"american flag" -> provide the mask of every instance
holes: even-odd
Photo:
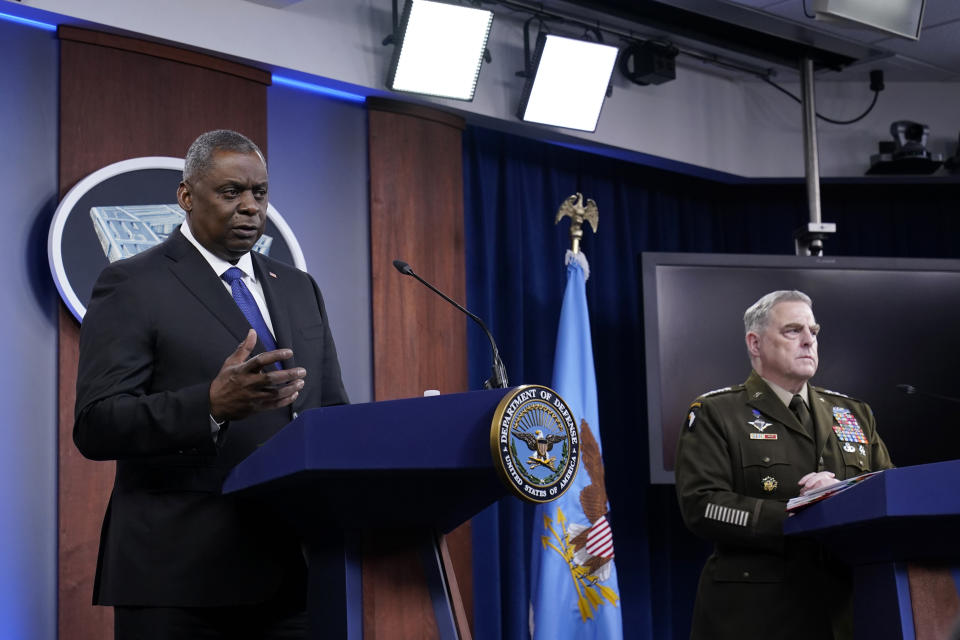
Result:
[[[606,517],[602,517],[595,522],[588,532],[586,551],[593,556],[605,558],[614,558],[614,552],[612,532]]]

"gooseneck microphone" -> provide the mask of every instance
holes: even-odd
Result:
[[[477,323],[485,333],[491,345],[493,361],[492,366],[492,375],[483,385],[487,389],[508,387],[508,380],[505,368],[500,356],[499,351],[492,335],[482,320],[477,316],[469,311],[415,273],[408,263],[401,260],[394,260],[393,265],[400,273],[414,278],[465,314]]]
[[[934,398],[944,401],[956,403],[960,403],[960,398],[942,395],[921,390],[912,385],[906,384],[897,384],[896,387],[906,395],[917,395]]]

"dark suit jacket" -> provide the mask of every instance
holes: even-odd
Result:
[[[178,230],[159,246],[108,266],[98,278],[81,330],[74,441],[83,455],[94,460],[117,459],[115,484],[103,524],[94,595],[94,604],[140,606],[221,606],[265,601],[283,587],[301,590],[305,569],[299,543],[281,520],[266,515],[264,509],[219,492],[228,471],[304,409],[348,402],[320,290],[308,274],[254,253],[253,263],[269,308],[278,346],[291,348],[295,356],[283,366],[301,366],[307,370],[305,385],[293,405],[229,423],[216,445],[210,432],[209,384],[249,330],[249,324],[207,262]],[[265,350],[259,340],[254,354]]]

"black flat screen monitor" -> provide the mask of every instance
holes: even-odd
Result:
[[[641,265],[651,483],[672,483],[676,443],[691,400],[707,391],[743,382],[751,371],[744,340],[743,312],[764,294],[779,289],[798,289],[812,297],[814,314],[822,328],[819,338],[820,364],[812,383],[866,401],[873,408],[879,430],[897,467],[960,458],[960,400],[957,360],[960,355],[960,260],[777,256],[671,253],[642,253]],[[912,385],[914,394],[905,393],[900,385]]]

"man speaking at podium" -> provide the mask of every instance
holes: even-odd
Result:
[[[701,574],[693,616],[692,639],[845,640],[852,639],[852,587],[849,567],[813,541],[783,536],[787,500],[850,477],[892,466],[888,452],[877,431],[870,406],[847,396],[807,384],[817,370],[819,325],[815,322],[810,298],[799,291],[775,291],[759,299],[744,315],[746,345],[753,370],[744,384],[705,393],[692,403],[679,439],[676,469],[676,488],[684,521],[694,533],[716,544]]]
[[[250,251],[266,228],[268,175],[263,155],[254,143],[239,133],[221,130],[202,134],[189,148],[177,197],[187,221],[160,245],[107,267],[98,278],[81,329],[74,442],[84,456],[97,460],[117,459],[115,484],[103,523],[93,603],[114,606],[116,638],[300,638],[305,634],[305,564],[299,543],[282,520],[219,490],[229,470],[305,409],[348,402],[321,293],[310,275]]]

